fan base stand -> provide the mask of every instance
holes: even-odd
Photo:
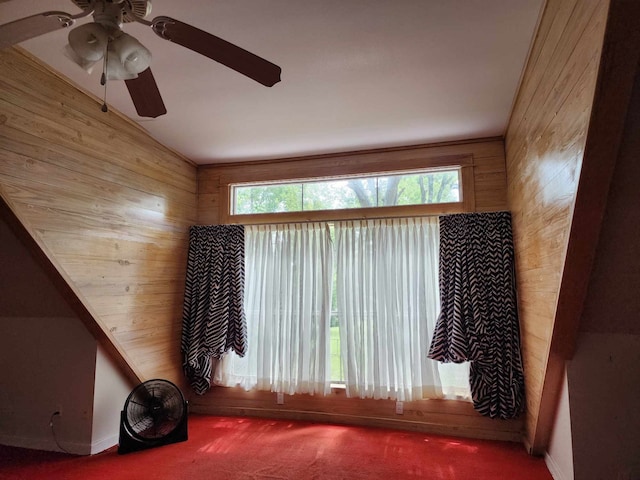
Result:
[[[133,452],[184,441],[188,440],[187,416],[187,405],[185,401],[185,414],[172,432],[161,438],[157,439],[139,440],[133,437],[125,426],[125,412],[121,410],[121,416],[118,451],[118,454],[125,454]]]

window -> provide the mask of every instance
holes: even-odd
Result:
[[[231,185],[231,215],[238,215],[356,209],[401,206],[458,203],[462,201],[460,168],[453,167],[444,169],[435,169],[380,175],[355,176],[329,179],[281,182],[277,183],[256,183]]]
[[[426,354],[439,309],[437,252],[439,224],[437,218],[404,218],[336,222],[331,226],[325,222],[245,226],[245,306],[248,330],[247,357],[240,359],[230,352],[216,373],[215,383],[231,386],[239,384],[245,387],[289,393],[329,393],[331,383],[344,382],[348,396],[367,398],[384,398],[408,401],[413,399],[468,396],[468,365],[444,366],[426,358]]]

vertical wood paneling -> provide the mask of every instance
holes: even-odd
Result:
[[[543,448],[548,426],[540,424],[540,411],[543,388],[550,363],[558,364],[558,358],[550,358],[550,347],[569,234],[590,119],[608,9],[609,0],[548,0],[508,128],[505,140],[509,207],[513,212],[520,315],[527,395],[526,441],[534,452]]]
[[[209,165],[200,167],[198,171],[198,222],[202,224],[212,224],[223,223],[225,212],[228,208],[225,186],[231,183],[267,181],[373,173],[398,170],[408,170],[433,166],[433,162],[442,165],[451,165],[447,159],[463,158],[472,162],[473,180],[466,188],[473,191],[476,204],[470,208],[474,211],[498,211],[507,209],[506,177],[504,143],[500,138],[473,141],[365,151],[327,155],[227,165]]]
[[[182,383],[179,347],[188,228],[196,219],[196,167],[160,145],[134,124],[115,113],[102,113],[97,102],[63,81],[17,48],[0,51],[0,190],[1,196],[68,284],[104,334],[105,338],[126,361],[140,379],[161,377]]]

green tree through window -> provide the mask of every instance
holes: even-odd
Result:
[[[232,185],[234,200],[232,214],[252,214],[345,209],[408,205],[447,203],[460,201],[460,173],[458,168],[448,170],[436,170],[404,174],[323,180],[314,180],[292,183]]]

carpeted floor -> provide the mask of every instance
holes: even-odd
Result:
[[[86,457],[78,457],[52,452],[42,452],[0,446],[0,480],[30,479],[63,480],[187,479],[246,480],[319,479],[383,479],[387,480],[419,478],[445,480],[507,480],[553,480],[542,459],[528,456],[521,444],[462,439],[391,430],[273,420],[192,415],[189,419],[189,441],[119,456],[115,447],[97,455]]]

